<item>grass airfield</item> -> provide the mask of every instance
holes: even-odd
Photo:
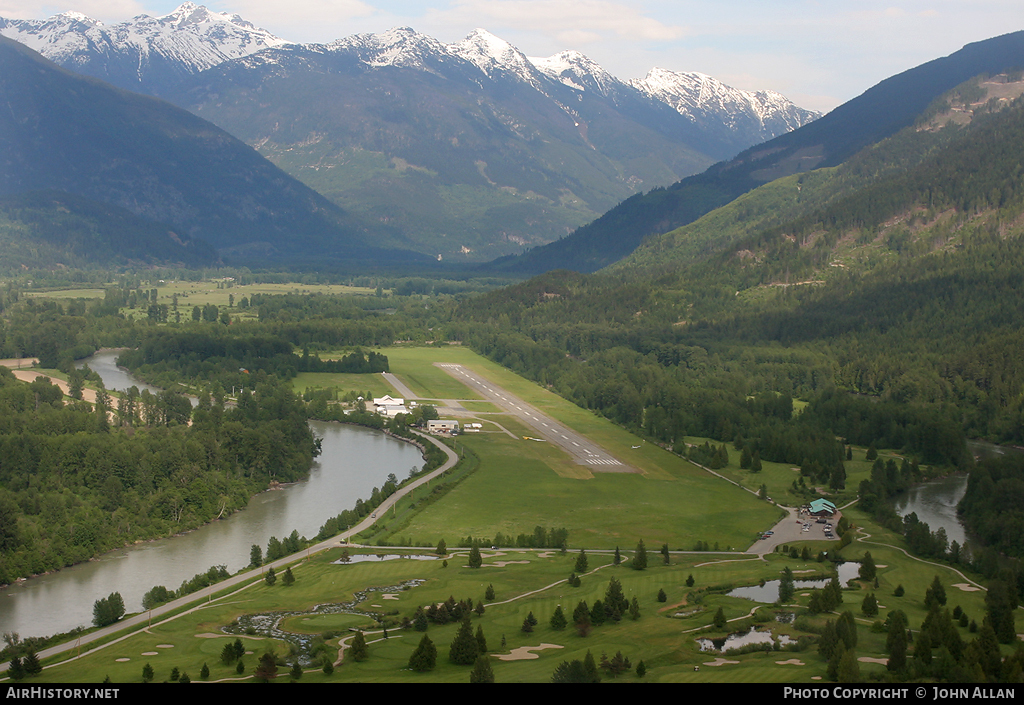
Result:
[[[532,533],[535,526],[568,529],[572,546],[633,549],[641,538],[654,551],[666,542],[673,550],[689,550],[698,541],[717,542],[722,550],[744,551],[754,543],[758,532],[769,529],[785,514],[782,510],[662,449],[640,439],[608,421],[460,346],[436,347],[395,347],[379,350],[388,356],[392,372],[421,399],[469,400],[459,421],[483,423],[483,432],[459,435],[457,445],[477,458],[479,467],[436,502],[431,502],[405,521],[383,522],[381,532],[366,536],[372,541],[409,537],[415,545],[435,545],[442,537],[451,545],[467,535],[490,540],[499,532],[514,535]],[[537,433],[490,403],[477,401],[474,392],[433,363],[461,363],[597,443],[640,473],[593,472],[590,467],[579,465],[554,444],[525,439]],[[329,375],[341,392],[367,386],[364,375]],[[306,374],[297,386],[312,386],[320,375]]]

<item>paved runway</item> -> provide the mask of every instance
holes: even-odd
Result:
[[[459,364],[443,363],[433,363],[478,392],[486,399],[518,418],[535,430],[538,436],[561,447],[579,464],[599,472],[634,472],[636,471],[612,456],[601,447],[482,377]]]

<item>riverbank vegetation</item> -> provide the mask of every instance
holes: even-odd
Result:
[[[809,336],[783,345],[769,333],[751,333],[717,309],[709,288],[703,314],[633,288],[626,279],[581,278],[560,272],[502,292],[462,300],[447,294],[398,295],[379,286],[355,293],[290,292],[273,295],[222,281],[214,294],[220,302],[192,300],[153,281],[123,281],[90,298],[26,296],[19,288],[5,290],[1,342],[6,357],[37,356],[69,378],[72,359],[102,347],[129,347],[120,360],[143,378],[172,391],[112,396],[97,409],[40,381],[27,386],[0,370],[0,402],[13,411],[1,429],[0,519],[0,566],[8,578],[60,567],[124,543],[185,530],[238,508],[265,486],[302,477],[316,452],[307,418],[354,422],[407,437],[414,416],[388,420],[361,410],[358,399],[390,369],[422,399],[474,399],[478,397],[433,363],[440,361],[471,365],[531,404],[599,442],[639,473],[590,473],[549,444],[524,441],[530,429],[479,400],[464,407],[484,422],[484,433],[458,439],[469,462],[442,491],[405,499],[368,539],[376,543],[459,544],[469,537],[524,536],[536,527],[566,526],[571,545],[611,549],[638,545],[743,550],[781,515],[776,507],[688,463],[687,458],[786,505],[822,495],[850,501],[859,493],[865,513],[853,523],[889,535],[889,542],[1002,583],[1011,605],[1022,600],[1024,585],[1014,544],[953,548],[911,522],[895,525],[885,507],[891,495],[932,474],[975,468],[965,446],[969,401],[932,399],[885,384],[869,396],[844,384],[852,365],[829,342]],[[998,495],[1014,497],[1020,476],[999,466],[972,477],[969,506],[979,507]],[[357,523],[393,491],[399,479],[324,524],[322,538]],[[736,598],[700,593],[684,606],[689,615],[741,617]],[[654,653],[622,653],[660,678],[683,678],[679,659],[663,672]],[[712,555],[685,563],[687,576],[660,586],[675,601],[674,591]],[[919,623],[925,619],[906,603],[879,598],[882,619],[897,605]],[[510,618],[509,636],[531,611],[546,625],[554,603]],[[852,528],[838,542],[815,547],[809,554],[851,550]],[[775,679],[780,672],[768,663],[749,664],[750,677]],[[873,557],[902,566],[904,560],[871,547]],[[443,460],[443,452],[427,445],[427,465]],[[199,398],[194,410],[182,407],[184,390]],[[909,595],[917,583],[909,573],[898,578]],[[786,310],[796,302],[782,293],[773,305]],[[970,608],[980,626],[988,605]],[[884,449],[879,460],[867,458],[873,448]],[[1000,540],[990,524],[985,541]],[[584,659],[584,650],[558,659]],[[988,419],[1005,418],[1001,405]],[[883,364],[871,374],[892,375]],[[999,520],[1018,521],[1011,510]]]

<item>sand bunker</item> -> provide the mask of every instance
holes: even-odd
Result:
[[[141,656],[152,656],[159,655],[158,652],[153,651],[149,651],[147,652],[142,652]]]
[[[807,665],[798,658],[794,658],[784,661],[776,661],[776,665],[793,665],[802,666]]]
[[[549,649],[561,649],[565,647],[559,645],[543,643],[538,646],[532,647],[520,647],[512,650],[509,654],[497,655],[496,658],[505,661],[511,661],[537,659],[539,655],[531,652]]]
[[[957,588],[958,588],[962,591],[968,592],[972,592],[981,590],[981,588],[965,583],[958,583],[951,586]]]
[[[397,594],[384,594],[382,595],[384,600],[397,600],[399,599],[399,595]]]
[[[733,661],[720,657],[710,662],[706,662],[702,665],[709,666],[720,666],[730,664],[738,664],[741,662]]]
[[[159,648],[165,648],[163,649],[170,648],[174,648],[174,644],[157,644],[156,647]]]
[[[880,664],[881,665],[887,665],[889,660],[884,658],[860,657],[858,659],[859,662]]]
[[[132,659],[125,657],[123,658],[119,658],[115,659],[115,661],[120,663],[124,662],[128,662]]]
[[[492,563],[486,563],[481,567],[503,567],[507,565],[514,564],[528,564],[531,562],[526,560],[520,561],[500,561]]]

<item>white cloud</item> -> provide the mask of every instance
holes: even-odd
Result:
[[[355,20],[363,20],[382,14],[372,5],[362,0],[291,0],[285,3],[278,0],[215,0],[204,3],[200,0],[192,0],[219,11],[236,13],[256,25],[264,28],[285,39],[301,42],[324,42],[350,35],[355,31],[351,23]]]
[[[136,0],[65,0],[60,6],[49,2],[38,2],[34,0],[0,0],[0,17],[12,19],[44,19],[65,11],[74,10],[104,22],[114,22],[123,21],[139,14],[152,14],[146,12],[144,5]]]
[[[666,23],[644,14],[642,7],[635,4],[623,4],[606,0],[454,0],[448,8],[440,10],[432,9],[424,13],[425,19],[432,24],[483,26],[499,31],[503,28],[519,31],[536,32],[551,37],[575,36],[588,43],[604,39],[657,42],[677,40],[686,35],[684,26]]]

